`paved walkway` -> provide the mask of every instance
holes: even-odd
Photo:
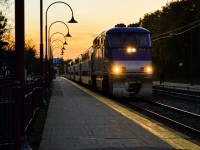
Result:
[[[73,85],[62,78],[57,76],[57,79],[53,80],[52,89],[52,95],[49,106],[48,115],[46,121],[40,146],[40,150],[71,150],[75,149],[94,150],[111,150],[109,149],[118,150],[166,150],[173,149],[172,147],[140,126],[134,122],[128,119],[122,115],[88,94]]]

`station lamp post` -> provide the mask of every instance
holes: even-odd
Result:
[[[59,41],[64,45],[68,45],[65,41],[65,43],[62,41],[58,39],[56,39],[52,41],[51,44],[52,46],[52,42],[53,43],[57,41]]]
[[[47,15],[49,8],[53,5],[57,3],[59,3],[67,5],[70,9],[72,13],[72,16],[70,21],[67,22],[70,23],[77,23],[77,22],[74,18],[73,11],[71,7],[69,7],[71,6],[66,3],[61,1],[57,1],[49,5],[47,9],[46,10],[46,15],[45,26],[46,40],[46,45],[45,58],[46,62],[47,60],[47,17],[48,19]],[[47,72],[47,67],[46,70]]]
[[[52,48],[52,50],[55,48],[60,48],[62,52],[63,50],[64,52],[65,48],[57,44],[58,45],[54,45]],[[53,52],[52,55],[53,57]],[[51,56],[51,58],[52,58],[52,57]]]
[[[52,23],[51,25],[49,26],[49,29],[48,29],[48,44],[47,44],[49,49],[50,49],[50,51],[51,51],[50,46],[51,46],[51,41],[50,41],[50,37],[49,37],[50,36],[50,30],[53,24],[55,24],[55,23],[61,23],[64,24],[67,27],[67,30],[68,30],[66,35],[65,35],[65,37],[73,37],[70,35],[70,33],[69,33],[69,28],[68,28],[67,24],[61,21],[56,21]],[[66,41],[65,41],[65,45],[67,45]],[[51,53],[51,52],[50,52]],[[51,57],[51,56],[50,57]]]
[[[50,60],[50,64],[53,65],[53,52],[55,48],[57,48],[61,49],[61,55],[64,54],[64,49],[65,51],[64,44],[62,47],[60,44],[56,44],[52,46],[51,49],[52,53],[51,54]],[[52,52],[52,50],[53,50],[53,51]]]
[[[52,25],[56,23],[61,23],[65,25],[67,27],[68,31],[66,35],[66,37],[72,37],[69,32],[69,28],[66,23],[65,23],[62,21],[56,21],[52,23],[49,27],[48,31],[48,35],[50,35],[50,30]]]
[[[64,46],[61,46],[60,44],[56,44],[52,46],[52,50],[55,46],[59,47],[58,46],[63,50],[65,50]]]
[[[53,50],[54,52],[56,48],[57,50],[57,48],[61,50],[61,55],[65,54],[64,53],[64,52],[63,48],[59,47],[54,47]],[[53,56],[55,55],[52,55],[52,59],[53,61]]]
[[[64,37],[65,41],[63,44],[64,45],[68,45],[66,41],[66,37],[63,33],[59,32],[54,32],[56,33],[53,33],[49,39],[49,42],[52,44],[51,40],[54,35],[56,34],[60,34]],[[50,58],[52,53],[51,50],[51,44],[50,46]],[[60,41],[61,41],[61,40],[60,39]],[[64,46],[63,45],[63,47],[64,47]]]
[[[53,33],[50,37],[50,42],[52,37],[52,36],[56,34],[60,34],[63,35],[64,39],[65,37],[65,42],[67,46],[66,40],[66,36],[62,33],[60,32],[57,32]]]
[[[56,48],[57,50],[57,48],[61,50],[61,53],[55,53],[57,54],[64,55],[64,53],[63,48],[59,47],[54,47],[53,50],[54,52]],[[54,62],[54,55],[56,54],[52,55],[52,66]]]
[[[51,42],[51,46],[53,42],[54,43],[56,41],[60,41],[63,45],[64,46],[59,45],[62,47],[62,50],[66,50],[65,49],[64,45],[67,45],[65,43],[58,39],[57,39]],[[50,49],[50,51],[52,51],[51,48],[52,50],[55,45],[53,45]],[[58,45],[57,43],[56,45]],[[52,54],[53,54],[53,53],[52,52]]]

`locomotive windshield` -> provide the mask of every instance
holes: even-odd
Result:
[[[110,39],[111,39],[111,45],[117,45],[115,46],[122,45],[124,42],[124,40],[122,35],[112,35]]]
[[[106,57],[112,60],[150,60],[151,58],[151,49],[150,34],[146,33],[140,33],[134,34],[136,33],[132,33],[130,34],[109,34],[111,35],[107,36],[108,44],[105,51],[105,57]]]
[[[149,39],[149,34],[130,34],[122,35],[118,34],[114,35],[114,34],[110,36],[110,46],[149,46],[150,42],[149,41],[150,37]]]

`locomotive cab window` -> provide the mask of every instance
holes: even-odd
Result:
[[[149,44],[149,36],[145,34],[141,34],[139,37],[139,45],[146,46],[150,45]]]
[[[136,46],[138,42],[138,36],[134,35],[126,35],[125,38],[125,44],[129,46]]]
[[[138,35],[139,34],[135,35],[126,35],[125,38],[125,44],[129,46],[138,46],[136,47],[141,46],[148,46],[149,44],[149,36],[146,34],[142,34]]]
[[[111,44],[114,45],[122,45],[124,43],[123,36],[121,35],[112,35],[111,38]]]

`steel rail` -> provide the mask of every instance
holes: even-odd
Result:
[[[160,118],[168,121],[169,122],[179,126],[187,130],[188,132],[188,130],[193,133],[195,133],[195,135],[200,135],[200,130],[198,130],[187,125],[183,124],[179,122],[169,118],[157,113],[147,109],[134,105],[131,106],[134,107],[132,106],[137,107],[135,108],[139,109],[143,111],[145,111]]]

